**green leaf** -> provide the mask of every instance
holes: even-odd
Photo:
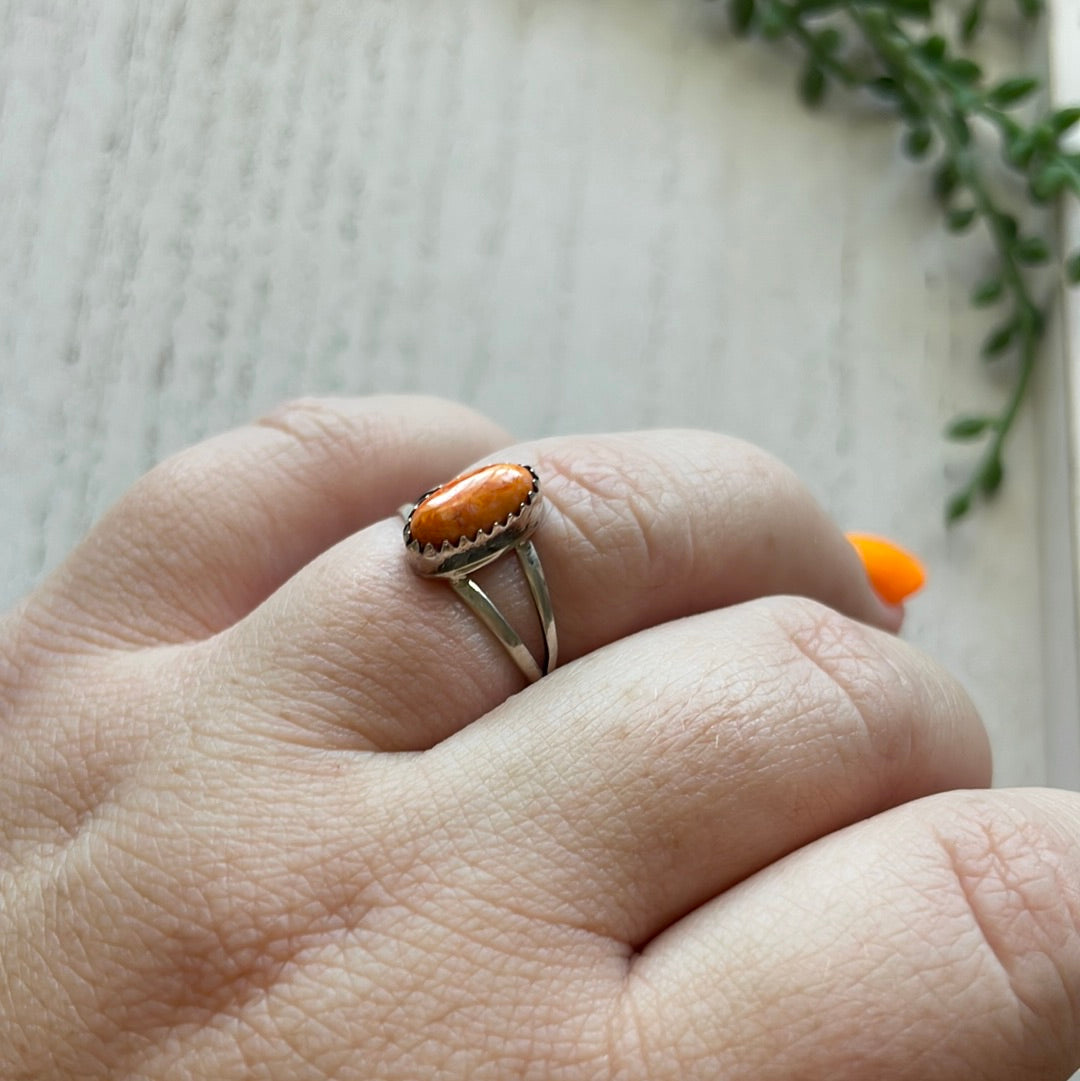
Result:
[[[965,517],[969,512],[971,508],[971,498],[969,494],[965,492],[960,492],[953,496],[948,502],[946,508],[946,523],[950,525]]]
[[[924,158],[931,148],[933,139],[931,130],[927,127],[916,127],[908,132],[904,140],[904,150],[912,158],[916,160]]]
[[[1011,241],[1017,238],[1019,230],[1019,224],[1017,220],[1013,215],[1006,213],[999,213],[997,217],[998,222],[1007,239]]]
[[[731,0],[729,7],[729,16],[732,27],[738,36],[746,36],[750,31],[755,16],[755,0]]]
[[[1014,247],[1014,252],[1018,260],[1025,265],[1038,265],[1046,263],[1050,257],[1049,247],[1043,238],[1036,236],[1027,236],[1018,240]]]
[[[994,419],[986,416],[960,416],[953,419],[946,428],[945,437],[953,441],[970,441],[976,439],[984,434],[994,426]]]
[[[896,108],[900,119],[910,125],[916,125],[925,122],[925,112],[914,99],[904,96],[901,90],[896,103]]]
[[[1067,281],[1072,285],[1080,285],[1080,249],[1071,255],[1066,262],[1065,270]]]
[[[790,8],[777,0],[767,0],[761,4],[759,10],[760,26],[762,36],[769,40],[777,40],[785,34],[791,25],[792,13]]]
[[[953,233],[961,233],[967,230],[974,223],[976,212],[972,206],[950,210],[946,217],[947,228]]]
[[[898,16],[923,20],[929,20],[933,14],[931,0],[891,0],[889,5]]]
[[[987,96],[987,100],[990,105],[1001,108],[1007,108],[1018,104],[1038,90],[1040,83],[1038,79],[1031,77],[1017,77],[1003,81],[990,90]]]
[[[945,38],[939,34],[933,34],[919,44],[919,50],[927,59],[935,62],[941,60],[944,56],[947,50],[947,43]]]
[[[978,478],[980,487],[984,494],[991,495],[1000,488],[1004,475],[1004,467],[1000,457],[996,456],[988,461],[981,471]]]
[[[935,172],[933,182],[933,190],[936,196],[943,201],[947,201],[959,186],[959,175],[955,166],[951,161],[947,161]]]
[[[1021,329],[1025,335],[1029,335],[1036,340],[1042,337],[1045,330],[1045,315],[1043,311],[1032,305],[1028,305],[1023,311],[1021,319]]]
[[[1005,352],[1016,336],[1020,324],[1015,318],[995,329],[987,338],[982,348],[982,355],[986,358],[993,358]]]
[[[1051,161],[1040,170],[1030,181],[1030,191],[1035,200],[1042,203],[1048,202],[1055,198],[1069,182],[1070,176],[1068,169],[1058,161]]]
[[[1030,134],[1035,150],[1046,153],[1050,153],[1057,149],[1058,135],[1048,119],[1035,127]]]
[[[1035,149],[1035,143],[1030,133],[1019,131],[1014,135],[1008,138],[1005,145],[1005,160],[1016,169],[1025,169],[1033,157]]]
[[[961,21],[960,28],[961,41],[965,44],[969,44],[974,40],[982,22],[983,10],[983,4],[977,1],[969,6]]]
[[[799,86],[799,94],[806,105],[812,108],[821,104],[826,90],[826,77],[821,67],[815,64],[810,64],[803,73]]]
[[[1075,106],[1061,109],[1052,114],[1049,120],[1050,126],[1059,137],[1080,121],[1080,107]]]
[[[1043,5],[1042,0],[1018,0],[1018,6],[1024,17],[1030,20],[1038,18],[1041,14],[1043,10]]]
[[[983,106],[983,98],[976,88],[957,88],[952,91],[954,98],[954,104],[957,111],[962,115],[977,114]]]
[[[982,69],[973,61],[964,57],[952,59],[947,66],[947,70],[954,78],[962,83],[969,84],[979,81],[982,76]]]
[[[971,301],[977,307],[987,307],[999,300],[1003,292],[1003,281],[999,276],[985,280],[977,285],[973,291]]]
[[[889,76],[880,76],[869,81],[866,85],[868,90],[880,97],[887,98],[894,98],[898,96],[898,85],[896,80]]]
[[[829,55],[833,54],[840,50],[844,43],[844,36],[837,28],[830,26],[820,31],[817,35],[815,40],[818,47],[824,54]]]

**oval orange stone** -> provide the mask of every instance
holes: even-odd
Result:
[[[430,544],[438,549],[445,540],[455,545],[461,537],[472,539],[482,530],[489,530],[521,507],[533,490],[534,480],[529,470],[523,466],[509,463],[500,463],[481,467],[449,482],[421,501],[413,511],[409,529],[411,537],[423,546]]]

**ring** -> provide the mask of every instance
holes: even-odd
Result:
[[[415,504],[399,509],[405,523],[403,534],[409,566],[421,577],[446,579],[457,594],[503,646],[531,683],[554,669],[557,663],[557,637],[551,600],[539,557],[530,539],[540,522],[543,508],[539,477],[531,467],[508,462],[481,467],[426,492]],[[497,559],[511,549],[517,554],[544,634],[544,662],[540,665],[514,629],[484,591],[468,575]]]

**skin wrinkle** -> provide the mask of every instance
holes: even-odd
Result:
[[[395,1061],[407,1051],[415,1053],[426,1044],[439,1045],[438,1033],[433,1032],[434,1019],[454,1016],[467,1009],[471,1014],[475,1007],[469,996],[454,995],[456,1000],[449,1004],[442,998],[434,999],[423,1024],[404,1034],[393,1020],[398,1011],[405,1007],[407,1001],[394,996],[387,999],[380,1012],[396,1029],[386,1045],[387,1050],[393,1052]],[[410,934],[410,945],[399,939],[382,939],[384,947],[404,949],[406,953],[391,956],[380,950],[387,971],[409,971],[418,982],[418,986],[431,986],[423,965],[443,967],[448,963],[459,969],[463,964],[461,979],[454,984],[466,987],[467,974],[474,972],[473,963],[463,956],[459,944],[446,953],[442,947],[434,954],[423,945],[424,939]],[[490,928],[490,907],[485,903],[480,906],[480,917],[477,922],[478,935],[475,940],[482,955],[489,958],[484,965],[488,982],[499,969],[490,964],[491,938],[483,936],[483,931]],[[332,963],[343,971],[346,967],[359,971],[361,967],[340,955],[335,948]],[[417,907],[421,927],[431,927],[431,907]],[[459,942],[457,926],[452,921],[444,926],[451,934],[450,943]],[[375,1001],[366,990],[363,994],[364,1010],[368,1011]],[[320,968],[320,962],[305,966],[302,972],[309,975]],[[419,967],[412,955],[417,949],[425,959]],[[405,926],[400,918],[394,918],[390,925],[399,928]],[[515,1027],[508,1023],[501,1026],[501,1031],[515,1031]],[[349,959],[359,944],[355,942],[349,951]],[[415,992],[410,992],[407,1000],[415,1002]],[[458,1038],[462,1039],[462,1029],[455,1028]],[[316,978],[314,986],[326,986]],[[537,959],[545,968],[549,967],[543,959]],[[475,1076],[470,1072],[461,1076]],[[424,934],[430,938],[430,930]]]
[[[129,643],[133,649],[138,647],[122,635],[122,630],[111,635],[99,633],[94,626],[79,626],[78,619],[91,616],[90,610],[82,602],[59,593],[65,573],[61,567],[42,587],[42,594],[30,597],[7,642],[6,651],[16,660],[22,689],[27,693],[40,686],[42,676],[55,676],[57,659],[77,660],[111,655],[115,650],[114,642],[123,648]],[[75,612],[74,618],[64,616],[62,609]],[[48,597],[49,592],[58,593],[55,597]]]
[[[445,860],[439,862],[449,880],[445,884],[478,902],[483,902],[516,918],[556,930],[583,933],[588,940],[600,940],[619,950],[626,951],[632,948],[629,944],[613,937],[610,932],[575,906],[565,897],[553,892],[550,882],[543,881],[543,869],[514,872],[500,877],[498,870],[498,855],[479,864],[468,856],[468,847],[462,848],[461,838],[454,838],[455,857],[453,867],[447,867]],[[580,863],[579,854],[560,844],[555,831],[548,828],[544,835],[556,850],[575,862]],[[502,850],[493,844],[494,835],[485,839],[488,845],[474,845],[475,851],[482,853],[486,850],[500,855]],[[531,887],[529,903],[517,896],[525,882]],[[542,828],[541,822],[547,815],[540,811],[535,817],[537,828]],[[547,860],[549,866],[558,866],[557,855]]]
[[[786,628],[791,645],[833,685],[850,708],[852,716],[858,721],[867,745],[872,750],[868,762],[876,764],[875,774],[883,778],[906,775],[904,765],[911,762],[914,754],[913,735],[915,725],[907,722],[882,724],[877,719],[890,713],[888,703],[897,697],[874,674],[878,653],[867,649],[866,635],[859,624],[846,620],[827,609],[809,602],[802,602],[808,607],[809,627]],[[855,661],[858,666],[858,681],[854,682],[841,674],[842,667]],[[838,664],[825,659],[836,653],[838,645],[842,661]],[[869,689],[870,705],[863,701]]]
[[[602,451],[590,459],[579,453],[573,459],[563,460],[556,454],[545,453],[542,459],[545,481],[545,493],[559,510],[561,517],[589,547],[588,555],[582,555],[583,559],[605,559],[611,556],[611,545],[602,517],[605,507],[622,508],[622,514],[613,512],[612,521],[616,527],[627,525],[624,514],[629,513],[636,528],[629,532],[624,528],[617,530],[621,561],[628,577],[659,588],[671,578],[688,576],[694,563],[688,562],[692,532],[688,521],[672,523],[670,513],[663,508],[664,496],[670,489],[681,489],[687,485],[686,476],[662,477],[666,471],[662,460],[655,458],[648,465],[659,477],[659,483],[646,485],[627,473],[621,460],[616,454],[608,464],[606,456],[612,454],[605,443]],[[670,550],[673,537],[679,537],[682,547]],[[652,488],[662,494],[655,501],[649,494]],[[563,484],[555,484],[551,476],[558,476]]]
[[[239,987],[244,981],[249,979],[250,973],[239,973],[234,980],[225,979],[221,986],[225,989],[228,989],[230,983],[234,983]],[[262,956],[265,951],[262,946],[255,947],[255,957]],[[186,947],[182,952],[182,957],[187,955]],[[165,1008],[172,1009],[173,1003]]]
[[[577,869],[576,879],[580,882],[582,875],[596,877],[596,870],[583,863],[580,854],[558,838],[568,835],[569,811],[562,813],[547,793],[532,786],[527,776],[514,786],[518,799],[528,793],[528,836],[524,841],[534,857],[545,847],[554,851],[541,862],[532,861],[524,868],[507,866],[507,876],[499,876],[496,869],[506,850],[500,839],[516,832],[514,818],[503,806],[504,798],[499,793],[469,785],[470,800],[459,804],[460,813],[454,821],[474,823],[466,836],[446,831],[452,866],[456,869],[455,884],[464,877],[466,890],[477,895],[479,887],[473,880],[481,869],[475,861],[481,859],[487,883],[496,891],[488,899],[490,903],[553,926],[576,929],[605,938],[611,937],[565,896],[553,890],[552,872],[570,865]],[[448,799],[444,787],[433,783],[431,799],[426,806],[443,809]],[[507,900],[520,892],[523,883],[529,883],[535,900],[530,907]],[[433,867],[441,867],[447,862],[444,855],[436,853],[422,859]],[[554,817],[564,824],[561,830],[557,824],[546,824]],[[482,832],[476,817],[479,812],[486,832]],[[550,914],[544,915],[544,905],[550,906]],[[454,794],[460,802],[461,794],[455,790]],[[454,766],[443,764],[444,771]]]
[[[620,502],[612,500],[603,493],[604,482],[618,481],[623,493],[627,491],[627,478],[618,477],[614,469],[594,475],[583,472],[578,457],[565,459],[559,454],[546,449],[541,452],[537,467],[544,479],[543,493],[557,516],[561,533],[572,533],[581,544],[569,542],[565,536],[561,537],[562,547],[575,551],[575,559],[586,564],[606,559],[610,553],[609,538],[605,536],[612,524],[618,526],[620,519],[614,508],[620,506]],[[546,534],[551,528],[546,515],[544,543],[551,542]],[[605,514],[611,514],[606,525],[603,519]]]
[[[689,1063],[699,1056],[701,1045],[708,1046],[708,1039],[695,1031],[692,1017],[687,1027],[677,1033],[657,1028],[655,1015],[649,1010],[650,999],[647,992],[652,990],[641,976],[642,967],[637,957],[629,967],[618,1001],[618,1010],[613,1012],[615,1035],[613,1040],[621,1060],[630,1066],[621,1076],[634,1080],[683,1076]],[[719,1064],[713,1076],[726,1079],[734,1076],[727,1066]],[[697,1048],[688,1049],[686,1045],[690,1037],[696,1037]]]
[[[348,744],[361,750],[376,751],[387,749],[385,741],[376,741],[364,735],[364,717],[377,717],[385,712],[394,676],[379,669],[379,676],[359,684],[352,677],[361,664],[361,658],[330,658],[331,645],[320,655],[309,657],[304,665],[298,656],[286,656],[277,673],[285,686],[261,707],[261,712],[274,716],[277,701],[285,702],[299,698],[312,704],[306,711],[305,725],[311,730],[318,712],[325,723],[324,737],[328,733],[348,736]]]
[[[297,964],[305,952],[327,932],[319,929],[272,938],[252,927],[245,946],[235,939],[236,931],[230,932],[231,938],[223,938],[224,928],[215,932],[209,923],[205,934],[182,922],[175,922],[173,931],[165,933],[166,952],[174,959],[172,969],[177,975],[171,991],[161,986],[156,994],[141,996],[136,1008],[141,1019],[137,1021],[122,1005],[115,1021],[115,1029],[102,1040],[115,1048],[120,1040],[130,1045],[131,1053],[137,1056],[141,1047],[150,1045],[178,1029],[204,1029],[213,1024],[217,1015],[239,1014],[277,985],[291,965]],[[146,948],[156,952],[160,930],[148,926]],[[218,962],[211,959],[214,953],[220,955]],[[104,1010],[103,1017],[115,1011]]]
[[[136,653],[163,643],[170,644],[177,633],[175,619],[166,621],[150,611],[159,599],[158,589],[145,585],[126,591],[130,601],[136,594],[144,595],[146,602],[139,605],[140,615],[137,627],[129,613],[118,612],[106,627],[101,612],[106,603],[100,595],[94,595],[93,588],[66,581],[49,581],[43,588],[41,601],[52,609],[50,616],[61,627],[64,637],[83,647],[83,652],[108,657],[121,652]],[[183,637],[196,639],[209,637],[215,630],[206,620],[186,608],[189,598],[185,595],[183,603],[170,608],[171,616],[181,613],[190,622],[183,632]],[[87,605],[72,598],[84,592],[93,604]]]
[[[422,808],[432,808],[432,819],[423,830],[431,845],[417,854],[418,865],[429,869],[443,887],[456,890],[518,918],[552,928],[579,932],[608,941],[617,949],[626,951],[629,945],[618,940],[567,902],[566,897],[552,893],[549,877],[552,869],[569,861],[580,865],[580,856],[559,842],[559,830],[543,824],[560,810],[543,792],[529,789],[529,848],[535,855],[543,845],[556,850],[541,866],[530,865],[514,869],[502,859],[505,848],[499,840],[513,825],[513,817],[503,810],[498,794],[471,784],[464,791],[456,786],[447,790],[444,778],[455,771],[454,762],[447,762],[445,754],[433,759],[430,751],[419,764],[428,776],[428,798],[414,802]],[[530,882],[530,904],[523,903],[521,886]],[[451,803],[457,811],[447,820],[445,810]],[[439,820],[455,823],[454,828],[438,826]],[[510,876],[499,874],[500,861],[505,865]],[[515,785],[519,797],[525,796],[525,790]],[[582,873],[590,873],[587,866],[581,868]],[[467,792],[469,802],[461,802]]]
[[[1063,939],[1075,939],[1080,929],[1076,913],[1067,911],[1068,884],[1061,879],[1061,869],[1046,857],[1055,849],[1044,845],[1040,831],[1028,823],[1014,822],[1004,831],[987,824],[968,820],[960,831],[936,833],[983,949],[1002,976],[1020,1011],[1020,1019],[1032,1048],[1060,1046],[1063,1033],[1075,1027],[1078,1010],[1077,994],[1056,958]],[[1040,957],[1048,964],[1062,992],[1058,997],[1070,1002],[1068,1021],[1059,1017],[1061,1032],[1054,1032],[1055,1019],[1044,1014],[1045,989],[1031,987],[1030,965]]]
[[[73,682],[91,689],[85,705],[74,716],[48,728],[49,740],[31,744],[39,773],[32,783],[38,797],[19,802],[38,822],[37,826],[24,818],[22,828],[32,831],[26,845],[15,845],[10,853],[39,867],[41,858],[74,842],[91,823],[102,806],[107,803],[125,771],[142,761],[151,733],[144,726],[141,732],[135,720],[141,707],[150,708],[158,692],[145,696],[135,672],[124,671],[125,658],[110,665],[96,659],[83,662],[84,672],[68,675]],[[94,716],[95,702],[116,687],[132,705],[105,730]],[[53,716],[46,702],[41,715]],[[160,742],[162,729],[152,734]],[[139,667],[147,667],[144,657]]]

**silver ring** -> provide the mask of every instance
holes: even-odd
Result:
[[[539,558],[531,539],[540,521],[543,509],[539,478],[531,466],[497,462],[474,470],[426,492],[415,504],[399,508],[405,524],[403,533],[407,559],[413,571],[423,577],[444,578],[506,650],[530,683],[553,670],[557,663],[557,635],[549,591]],[[483,590],[468,575],[511,550],[515,552],[524,573],[544,636],[544,664],[539,664],[521,638]]]

